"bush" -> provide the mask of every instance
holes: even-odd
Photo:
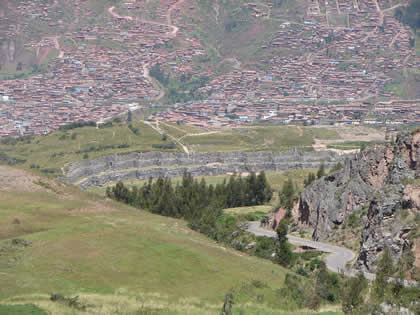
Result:
[[[86,311],[86,305],[84,305],[79,301],[79,297],[78,296],[72,297],[65,297],[64,295],[58,294],[51,294],[50,299],[53,302],[57,302],[62,303],[70,307],[80,311]]]
[[[54,174],[59,172],[59,170],[54,168],[45,168],[41,169],[41,172],[47,174]]]
[[[113,123],[110,121],[103,123],[98,125],[98,128],[102,129],[103,128],[109,128],[113,126]]]
[[[176,144],[174,143],[170,143],[168,144],[153,144],[152,147],[156,149],[167,150],[174,149],[176,148]]]
[[[64,131],[73,129],[85,127],[89,126],[92,127],[96,127],[96,122],[92,121],[87,121],[89,122],[78,122],[70,123],[70,124],[59,127],[60,132],[61,131]]]
[[[132,124],[128,124],[128,128],[135,134],[138,135],[140,134],[139,129],[132,126]]]

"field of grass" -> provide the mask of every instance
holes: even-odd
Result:
[[[31,166],[55,175],[61,175],[61,169],[70,163],[85,160],[90,160],[106,155],[133,152],[161,151],[176,152],[183,151],[178,145],[174,149],[161,147],[172,143],[171,139],[164,140],[161,134],[141,121],[131,122],[133,129],[128,128],[128,123],[113,122],[112,126],[103,128],[89,127],[78,128],[65,131],[58,130],[47,135],[28,138],[22,141],[12,141],[8,143],[4,140],[0,141],[0,152],[11,158],[26,160],[24,166],[29,167]],[[161,123],[159,125],[162,131],[179,139],[193,152],[267,151],[285,151],[296,147],[302,150],[311,150],[315,139],[337,139],[341,138],[336,131],[330,129],[293,126],[252,126],[248,127],[216,129],[211,133],[194,136],[188,134],[205,134],[207,130],[192,126]]]
[[[364,146],[370,146],[374,144],[375,144],[375,142],[367,141],[345,141],[343,142],[338,142],[333,144],[329,144],[327,147],[332,149],[347,150],[352,150],[359,149]]]
[[[19,315],[17,314],[26,315],[46,315],[46,313],[41,309],[31,304],[23,304],[19,305],[0,305],[0,315]]]
[[[68,163],[78,161],[85,159],[93,159],[108,154],[120,153],[138,151],[162,151],[162,149],[153,148],[153,145],[164,145],[170,143],[170,140],[163,141],[161,135],[150,127],[139,121],[132,123],[133,127],[138,129],[138,134],[133,133],[128,127],[126,123],[114,123],[113,127],[105,128],[86,127],[63,131],[57,131],[45,136],[38,136],[33,138],[30,143],[20,142],[14,145],[0,144],[0,150],[9,156],[28,160],[25,164],[28,168],[31,164],[39,165],[41,169],[46,168],[54,168],[59,174],[59,169]],[[126,147],[123,148],[117,148],[122,145]],[[178,149],[170,150],[171,151],[178,151]]]
[[[244,214],[251,213],[259,211],[260,212],[269,212],[272,208],[271,206],[263,205],[259,206],[253,206],[245,207],[229,208],[224,210],[225,212],[235,214]]]
[[[73,314],[78,313],[66,304],[49,300],[50,293],[60,293],[67,297],[79,296],[79,303],[87,307],[88,314],[144,314],[139,311],[172,314],[219,314],[226,293],[232,290],[235,300],[234,309],[236,314],[242,311],[248,314],[306,314],[305,311],[295,313],[289,301],[285,301],[275,292],[282,287],[286,270],[270,262],[226,248],[189,229],[184,221],[158,216],[92,195],[61,184],[51,185],[42,192],[0,191],[0,276],[0,313],[12,308],[16,315],[19,308],[31,310],[35,314],[43,314],[31,305],[55,314]],[[27,246],[15,245],[12,241],[15,237],[31,243]]]
[[[255,126],[255,127],[228,129],[224,129],[224,131],[219,133],[197,136],[188,136],[183,139],[185,144],[191,146],[193,150],[199,152],[216,151],[287,151],[294,147],[300,148],[306,150],[312,150],[312,145],[314,142],[314,138],[326,139],[339,138],[338,133],[333,130],[329,130],[325,128],[311,128],[291,126]]]

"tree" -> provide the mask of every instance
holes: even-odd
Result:
[[[389,247],[386,247],[383,252],[379,261],[378,260],[376,275],[374,290],[375,294],[378,299],[382,299],[384,297],[388,287],[387,279],[393,275],[394,271],[393,263]]]
[[[319,168],[317,172],[317,178],[319,179],[324,176],[326,175],[325,169],[325,165],[322,163]]]
[[[279,194],[280,202],[280,206],[290,211],[293,207],[295,194],[295,190],[294,185],[292,179],[289,178],[283,186],[282,190]]]
[[[285,267],[289,266],[291,263],[293,259],[293,254],[287,239],[288,226],[286,220],[281,220],[277,229],[278,245],[278,246],[276,250],[275,262]]]
[[[304,186],[305,188],[311,185],[316,179],[316,177],[314,173],[309,173],[307,177],[307,178],[304,179]]]
[[[345,284],[343,291],[342,298],[342,309],[345,314],[352,314],[357,313],[357,310],[363,308],[363,297],[362,292],[368,287],[368,283],[361,271],[357,276],[358,277],[353,277],[349,278]]]
[[[266,176],[264,171],[262,171],[257,177],[256,187],[254,192],[256,196],[256,204],[262,204],[271,200],[272,196],[272,190],[268,183]]]

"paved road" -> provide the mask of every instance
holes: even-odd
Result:
[[[328,244],[306,239],[300,238],[291,235],[287,235],[289,242],[295,245],[306,246],[317,249],[323,252],[330,253],[324,260],[328,269],[335,272],[342,272],[346,274],[351,275],[355,272],[346,268],[346,264],[351,261],[356,257],[355,253],[348,249]],[[256,221],[257,222],[250,222],[247,231],[248,231],[256,235],[271,237],[277,237],[276,232],[269,230],[264,229],[260,227],[260,222]],[[374,274],[368,274],[364,275],[370,280],[374,279]]]
[[[359,271],[355,269],[346,268],[346,264],[355,258],[355,253],[348,249],[324,243],[306,239],[296,237],[291,235],[287,235],[289,242],[295,245],[307,246],[325,252],[330,253],[324,260],[328,269],[334,272],[344,273],[345,275],[352,276],[358,275]],[[247,231],[259,236],[264,236],[277,238],[277,234],[274,231],[261,228],[259,221],[248,222]],[[404,280],[403,285],[406,287],[415,287],[419,285],[416,281]],[[365,278],[369,280],[375,280],[376,275],[372,273],[364,272]],[[395,280],[395,279],[389,277],[388,282]]]

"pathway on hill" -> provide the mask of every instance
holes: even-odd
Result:
[[[325,243],[297,237],[291,235],[287,235],[288,241],[292,244],[302,246],[307,246],[319,250],[323,252],[330,253],[324,260],[328,269],[334,272],[342,273],[348,276],[356,276],[359,272],[359,270],[348,268],[346,265],[352,261],[356,256],[354,252],[348,249],[341,247]],[[276,232],[274,231],[261,228],[259,221],[248,222],[247,231],[258,236],[265,236],[274,238],[278,238]],[[417,281],[404,280],[402,284],[406,287],[412,287],[417,286]],[[375,280],[376,276],[374,273],[362,272],[367,280]],[[394,281],[391,277],[388,281]]]
[[[149,126],[160,134],[163,135],[165,134],[166,135],[175,142],[180,145],[186,154],[189,155],[190,153],[189,149],[180,141],[175,137],[167,133],[159,127],[159,122],[157,119],[154,125],[152,122],[147,121],[143,121],[145,124]]]

